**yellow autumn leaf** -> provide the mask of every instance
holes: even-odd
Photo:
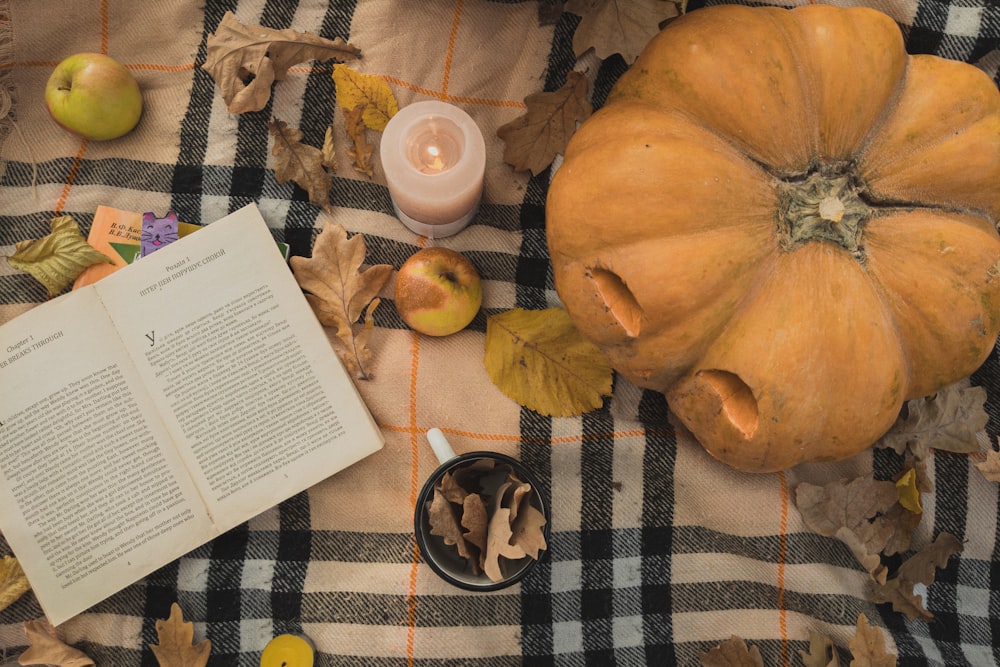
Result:
[[[14,602],[30,589],[30,585],[17,559],[11,556],[4,556],[0,561],[0,610],[4,609]]]
[[[515,402],[546,416],[576,416],[601,407],[604,396],[611,395],[613,371],[606,357],[597,347],[582,336],[562,308],[551,308],[543,310],[514,309],[488,318],[487,325],[484,362],[488,375],[496,386]]]
[[[46,288],[49,298],[56,296],[78,277],[89,266],[103,262],[112,263],[112,260],[89,245],[82,235],[76,222],[69,216],[59,216],[51,219],[50,225],[51,233],[39,239],[21,241],[15,245],[15,253],[6,259],[12,267],[30,274]]]
[[[922,513],[922,509],[920,497],[920,491],[917,484],[917,474],[915,469],[911,468],[896,481],[896,485],[899,496],[899,503],[906,509],[914,514],[918,514]]]
[[[377,131],[383,131],[390,118],[398,111],[398,103],[392,91],[386,82],[378,77],[357,72],[346,65],[336,64],[332,75],[336,86],[337,104],[347,112],[363,105],[364,109],[362,119],[367,128]]]

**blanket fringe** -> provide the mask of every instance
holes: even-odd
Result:
[[[12,66],[0,68],[0,182],[5,177],[7,161],[3,156],[6,143],[10,136],[16,133],[28,148],[32,164],[32,189],[35,189],[37,182],[37,164],[33,156],[30,144],[24,139],[16,123],[16,94],[15,87],[12,81]],[[9,0],[0,0],[0,64],[12,64],[14,55],[13,40],[13,24],[9,6]]]

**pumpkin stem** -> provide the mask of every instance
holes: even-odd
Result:
[[[779,215],[780,236],[783,249],[789,251],[800,245],[813,241],[831,242],[844,248],[860,261],[864,261],[862,238],[863,224],[871,214],[871,210],[860,197],[849,175],[824,173],[820,170],[809,174],[804,180],[792,181],[779,181],[777,188],[780,202]]]

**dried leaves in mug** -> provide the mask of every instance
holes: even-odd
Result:
[[[529,557],[536,560],[547,545],[543,528],[546,522],[543,513],[531,503],[532,489],[530,484],[519,479],[510,465],[483,458],[460,465],[444,474],[434,488],[433,498],[426,504],[432,534],[442,537],[447,545],[455,546],[459,554],[468,561],[473,574],[485,574],[492,582],[502,581],[504,561],[514,561]]]

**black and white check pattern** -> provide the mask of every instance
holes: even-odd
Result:
[[[261,646],[273,635],[290,631],[350,638],[359,626],[374,626],[398,638],[398,650],[380,655],[319,655],[318,666],[468,665],[472,666],[697,665],[699,655],[730,635],[755,636],[766,665],[799,664],[798,651],[808,649],[808,627],[833,635],[842,647],[860,612],[888,631],[902,667],[1000,664],[1000,499],[996,485],[985,482],[966,457],[937,455],[929,468],[935,487],[921,530],[927,538],[945,530],[980,549],[951,560],[927,592],[925,604],[936,616],[932,624],[909,621],[886,606],[868,603],[858,567],[845,545],[814,535],[796,523],[787,477],[725,478],[732,484],[708,491],[690,488],[690,471],[705,464],[703,454],[673,432],[662,396],[620,384],[604,409],[578,419],[551,420],[524,409],[520,415],[520,457],[548,485],[544,491],[558,519],[547,555],[519,589],[488,596],[445,594],[408,599],[404,587],[332,590],[310,584],[316,570],[342,578],[363,570],[392,580],[408,569],[414,549],[410,533],[316,530],[311,491],[293,498],[162,569],[91,610],[84,635],[68,638],[101,666],[157,665],[148,645],[156,641],[155,620],[165,618],[175,600],[213,646],[210,665],[256,665]],[[276,182],[268,166],[267,111],[239,117],[232,162],[218,160],[208,139],[219,112],[215,82],[198,68],[181,133],[181,148],[176,165],[121,159],[81,162],[73,187],[112,185],[170,195],[171,206],[191,222],[206,224],[253,201],[284,226],[273,231],[299,255],[308,255],[316,233],[316,211],[300,188]],[[545,197],[549,173],[529,179],[520,205],[485,204],[476,223],[500,232],[521,234],[518,249],[482,248],[472,253],[486,279],[511,285],[512,306],[534,309],[555,305],[545,237]],[[910,52],[931,53],[978,64],[1000,83],[1000,7],[995,0],[920,0],[912,17],[899,17]],[[469,659],[405,658],[407,637],[469,631],[471,637],[509,630],[511,651],[485,656],[471,649]],[[262,0],[261,24],[281,28],[292,24],[302,4],[322,15],[313,32],[348,38],[358,3]],[[0,184],[0,246],[46,234],[49,210],[35,216],[5,215],[2,189],[32,184],[32,164],[11,160]],[[335,90],[328,70],[310,73],[297,103],[306,143],[321,144]],[[332,195],[339,207],[392,214],[388,192],[377,183],[337,177]],[[565,13],[554,28],[544,89],[557,89],[577,63],[570,43],[579,18]],[[42,615],[29,594],[0,613],[0,647],[18,651],[20,623]],[[995,353],[971,381],[988,388],[991,443],[1000,435],[1000,361]],[[41,302],[45,292],[25,275],[0,275],[0,304]],[[372,234],[368,238],[370,261],[400,265],[413,247]],[[594,73],[594,104],[599,107],[626,64],[612,56]],[[206,36],[239,0],[207,0],[204,21]],[[63,182],[69,159],[37,164],[39,184]],[[879,450],[873,457],[876,475],[886,478],[900,468],[896,455]],[[742,534],[741,513],[775,527],[771,534]],[[377,312],[378,327],[403,330],[404,325],[390,306]],[[137,628],[138,643],[128,634],[94,628],[115,623]],[[74,217],[87,231],[93,215],[74,211]],[[405,626],[416,604],[419,614],[409,636]],[[712,517],[715,528],[704,527],[698,517]],[[472,326],[484,331],[482,316]]]

